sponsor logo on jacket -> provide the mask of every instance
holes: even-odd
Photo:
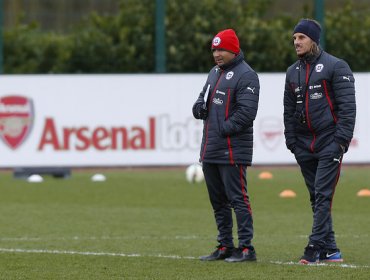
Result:
[[[321,85],[320,84],[318,85],[309,86],[309,89],[312,89],[321,88]]]
[[[310,99],[319,99],[323,97],[321,96],[323,96],[321,92],[316,92],[312,94],[310,94]]]
[[[217,105],[222,105],[223,104],[223,100],[219,98],[213,98],[213,103]]]
[[[216,94],[218,94],[225,95],[226,93],[222,91],[218,90],[216,90]]]
[[[348,81],[348,82],[352,81],[350,79],[350,76],[343,76],[343,79]]]
[[[247,90],[249,90],[254,94],[255,87],[251,88],[252,87],[247,87]]]

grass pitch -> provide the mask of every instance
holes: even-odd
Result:
[[[232,264],[221,262],[204,263],[198,260],[198,256],[210,253],[216,244],[216,230],[205,184],[190,184],[185,181],[185,169],[99,171],[107,175],[107,182],[91,182],[90,177],[96,172],[90,171],[73,171],[70,179],[55,179],[47,176],[43,183],[29,183],[24,180],[14,179],[10,171],[1,171],[0,179],[0,279],[224,279],[370,279],[370,197],[356,197],[359,189],[370,188],[370,167],[344,167],[336,192],[333,205],[333,216],[338,245],[346,261],[342,264],[303,266],[296,264],[307,242],[307,236],[311,228],[312,218],[307,191],[298,168],[275,167],[271,168],[253,167],[248,169],[248,186],[254,218],[255,234],[254,243],[257,253],[258,262]],[[297,194],[296,198],[280,198],[279,193],[285,189],[293,189]],[[274,175],[271,180],[259,180],[258,173],[268,170]]]

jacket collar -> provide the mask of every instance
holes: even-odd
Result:
[[[316,54],[307,54],[301,58],[300,57],[300,61],[306,64],[313,64],[321,55],[323,51],[320,47],[320,51]]]
[[[240,50],[239,54],[232,59],[232,60],[227,63],[220,66],[220,69],[225,70],[226,70],[230,69],[234,67],[238,64],[242,62],[244,59],[244,55],[242,51]]]

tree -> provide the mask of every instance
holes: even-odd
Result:
[[[19,23],[13,28],[4,31],[4,73],[155,73],[155,0],[121,0],[118,13],[113,15],[101,15],[95,12],[82,21],[70,33],[43,32],[37,23],[23,24]],[[285,72],[286,68],[297,59],[292,45],[292,30],[301,17],[309,17],[312,12],[306,5],[301,13],[293,17],[286,14],[267,14],[272,0],[225,0],[221,2],[216,0],[172,0],[168,0],[166,10],[166,39],[167,71],[171,73],[191,73],[207,72],[214,64],[210,48],[212,37],[221,30],[228,28],[235,29],[247,61],[259,72]],[[354,71],[370,71],[370,54],[367,50],[370,38],[370,18],[369,7],[358,10],[353,9],[353,1],[349,0],[342,10],[328,10],[326,18],[326,51],[347,60]]]

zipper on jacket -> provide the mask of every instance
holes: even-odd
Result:
[[[201,157],[201,161],[203,161],[206,151],[208,140],[208,134],[209,118],[207,118],[205,125],[205,142],[203,148],[203,152]],[[209,104],[208,109],[208,113],[209,115],[210,111],[212,105],[212,101],[219,83],[223,74],[224,71],[222,70],[214,88],[211,95]]]
[[[231,140],[230,136],[227,136],[227,141],[229,153],[230,164],[234,164],[233,153],[231,145]],[[229,119],[228,118],[229,111],[230,97],[230,89],[228,90],[228,94],[227,101],[225,111],[225,120]]]
[[[309,91],[308,93],[309,86],[308,86],[310,75],[309,76],[310,70],[310,64],[306,62],[306,100],[306,118],[308,127],[311,132],[313,136],[313,139],[310,145],[310,149],[313,154],[314,150],[314,144],[316,140],[316,135],[311,125],[311,122],[309,116]]]

